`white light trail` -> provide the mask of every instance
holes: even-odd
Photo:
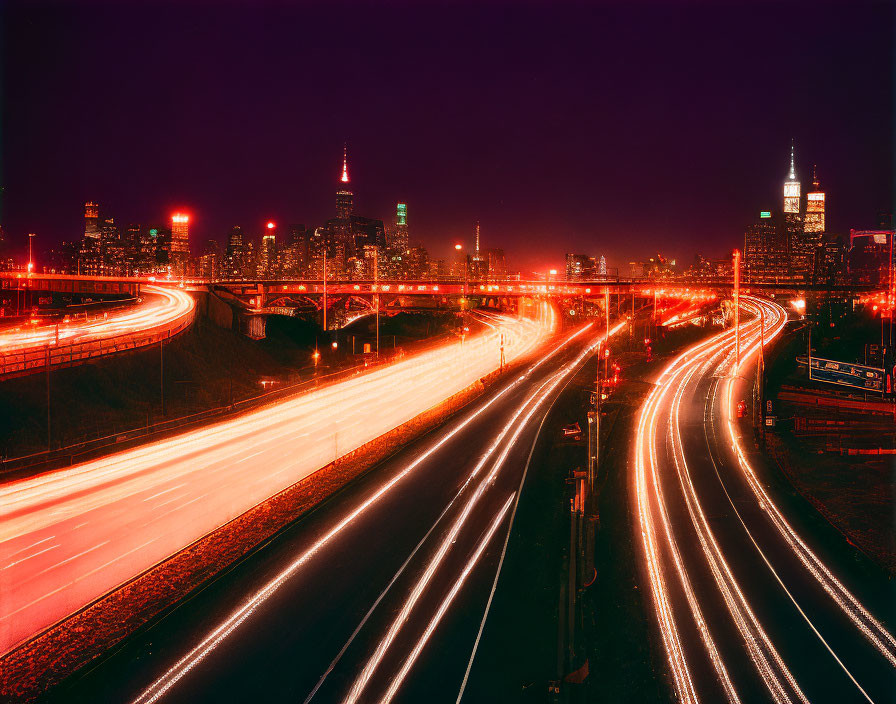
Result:
[[[8,554],[50,534],[57,535],[58,550],[0,571],[0,586],[5,596],[0,602],[0,654],[147,569],[278,492],[416,416],[498,368],[500,331],[490,330],[432,349],[360,375],[197,430],[73,467],[0,486],[0,565],[10,565]],[[501,318],[508,362],[524,356],[543,343],[555,319],[548,303],[539,305],[537,321]],[[171,503],[175,510],[158,513],[156,500],[143,500],[185,482],[177,492],[183,503]],[[71,563],[65,561],[88,547],[112,538],[111,542]]]
[[[392,700],[443,617],[472,570],[478,562],[481,556],[506,514],[515,495],[512,494],[495,517],[459,576],[454,582],[451,589],[442,602],[396,676],[392,680],[387,691],[380,701],[384,704],[388,704]]]
[[[685,702],[698,700],[676,622],[663,565],[663,552],[657,538],[660,531],[666,538],[668,553],[682,586],[694,619],[721,684],[730,702],[737,698],[714,644],[683,566],[665,507],[656,452],[658,413],[670,396],[668,426],[670,452],[686,507],[709,569],[757,670],[776,702],[808,701],[756,617],[718,545],[691,478],[682,442],[680,409],[684,393],[715,364],[717,374],[725,372],[723,416],[734,454],[759,504],[803,564],[872,644],[892,663],[893,637],[874,619],[817,558],[784,519],[747,460],[734,421],[733,389],[740,372],[750,364],[761,343],[759,318],[741,326],[742,357],[734,369],[734,335],[729,330],[687,350],[664,369],[641,411],[636,439],[635,491],[643,546],[653,601],[678,698]],[[764,341],[769,343],[783,330],[787,314],[776,304],[745,296],[741,306],[764,319]],[[766,557],[732,503],[736,515],[769,570],[810,627],[865,698],[869,697],[826,641]],[[716,393],[713,389],[706,408],[712,409]],[[707,423],[712,424],[711,410]]]
[[[552,356],[586,331],[587,327],[579,330],[534,364],[516,380],[494,395],[474,412],[442,434],[439,439],[412,462],[386,482],[276,576],[250,597],[224,621],[137,697],[132,704],[150,704],[157,701],[181,679],[200,663],[306,563],[344,529],[350,525],[396,485],[481,415],[490,407],[513,389]]]
[[[603,340],[604,336],[586,347],[582,352],[552,375],[531,394],[521,404],[467,478],[464,488],[477,476],[510,431],[514,431],[494,463],[489,473],[478,485],[443,539],[437,551],[430,560],[387,632],[355,680],[344,704],[353,704],[359,700],[367,684],[447,554],[476,505],[493,482],[520,434],[525,430],[534,415],[565,377],[574,371]],[[610,332],[611,336],[622,329],[624,325],[619,323]]]
[[[180,289],[148,285],[143,285],[143,291],[158,298],[149,299],[137,305],[110,312],[106,315],[83,320],[77,318],[58,324],[58,336],[59,344],[85,343],[130,333],[139,333],[166,326],[193,312],[196,303],[188,293]],[[0,332],[0,354],[56,346],[57,325],[33,325],[27,324]]]
[[[740,467],[758,502],[762,505],[773,524],[801,562],[835,603],[869,641],[892,665],[896,667],[896,640],[883,626],[833,574],[830,570],[808,546],[786,519],[759,480],[742,447],[736,427],[733,409],[734,380],[758,351],[759,344],[755,334],[751,346],[731,376],[725,379],[723,395],[725,402],[723,412],[728,436]],[[750,305],[754,314],[767,316],[772,322],[771,331],[766,333],[766,344],[781,332],[786,322],[786,313],[779,305],[759,299],[743,297],[745,304]]]

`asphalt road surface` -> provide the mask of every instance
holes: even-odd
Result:
[[[502,344],[508,361],[530,352],[543,342],[554,321],[553,309],[542,303],[539,315],[530,319],[491,315],[485,318],[486,331],[430,349],[373,370],[178,436],[42,475],[4,484],[0,491],[0,654],[29,638],[328,463],[405,422],[498,368]]]
[[[761,332],[756,317],[743,325],[738,359],[731,331],[684,351],[660,376],[639,417],[633,473],[636,531],[641,536],[644,586],[655,615],[655,632],[669,668],[671,686],[678,701],[783,702],[893,702],[896,696],[896,644],[886,623],[893,624],[893,596],[855,578],[855,572],[771,489],[754,449],[751,426],[735,416],[737,400],[748,397],[753,374],[760,335],[767,341],[782,330],[786,316],[779,306],[744,296],[744,308],[765,317]]]
[[[596,345],[599,333],[590,325],[566,336],[538,359],[446,423],[398,453],[146,629],[141,630],[90,670],[78,675],[55,692],[60,701],[210,702],[235,701],[401,701],[454,702],[461,691],[502,561],[505,542],[540,426],[552,404]],[[475,692],[465,692],[465,701],[477,701]]]

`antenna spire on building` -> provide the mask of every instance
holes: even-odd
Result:
[[[349,179],[347,165],[347,144],[344,144],[344,149],[343,168],[341,178],[341,182],[348,183]]]
[[[480,251],[480,225],[479,221],[475,221],[475,254],[478,258]]]
[[[794,142],[792,139],[791,148],[791,153],[790,168],[789,178],[792,182],[796,179],[795,168],[795,151]]]
[[[820,184],[819,183],[817,176],[817,165],[813,165],[813,186],[816,191],[818,190]]]

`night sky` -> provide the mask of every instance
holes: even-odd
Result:
[[[565,251],[606,254],[612,267],[660,252],[688,263],[697,251],[716,258],[743,244],[743,228],[762,209],[779,207],[793,137],[804,193],[817,162],[833,232],[874,226],[878,210],[893,209],[894,21],[892,3],[601,2],[584,4],[499,2],[383,3],[138,2],[90,3],[7,2],[3,9],[2,222],[12,243],[22,249],[31,230],[43,246],[81,237],[83,201],[97,199],[118,224],[158,222],[180,207],[192,213],[191,243],[195,254],[209,237],[223,241],[231,224],[259,235],[265,222],[318,224],[333,215],[343,144],[347,140],[356,212],[389,220],[396,201],[407,201],[412,239],[421,239],[434,256],[445,256],[457,240],[470,244],[472,221],[481,219],[483,246],[505,247],[512,267],[527,270],[561,265]]]

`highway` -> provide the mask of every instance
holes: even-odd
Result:
[[[814,536],[803,520],[772,492],[754,447],[750,423],[736,419],[737,400],[748,398],[761,338],[767,343],[781,332],[787,317],[782,307],[755,297],[742,297],[741,306],[752,318],[741,326],[739,356],[731,329],[685,351],[661,372],[639,415],[632,477],[635,527],[643,553],[642,571],[646,602],[652,605],[657,633],[676,700],[683,702],[868,702],[891,702],[896,688],[896,642],[881,619],[892,619],[892,591],[888,602],[866,588],[837,554]]]
[[[191,325],[195,314],[195,302],[189,294],[180,289],[146,285],[143,290],[146,295],[137,305],[99,314],[67,317],[57,324],[47,325],[35,320],[15,327],[0,330],[0,379],[32,373],[47,367],[71,366],[105,355],[151,345],[181,332]]]
[[[144,285],[143,291],[150,296],[139,304],[111,311],[107,314],[93,312],[84,318],[75,317],[58,325],[58,343],[56,325],[34,324],[27,323],[16,327],[0,330],[0,354],[34,348],[42,349],[48,345],[63,345],[96,341],[115,336],[137,333],[167,325],[194,311],[195,304],[190,295],[183,290],[158,286]]]
[[[4,653],[271,496],[469,386],[500,365],[502,339],[507,362],[533,351],[552,330],[557,319],[552,307],[546,303],[533,306],[532,317],[487,316],[485,331],[412,356],[365,373],[197,430],[72,467],[0,486],[0,653]]]
[[[554,400],[595,348],[599,336],[589,324],[542,348],[543,354],[441,427],[408,446],[253,556],[149,629],[135,635],[121,649],[59,693],[59,700],[156,702],[247,701],[348,702],[389,701],[453,702],[459,697],[497,577],[516,505],[539,429]],[[477,701],[475,691],[464,700]]]

